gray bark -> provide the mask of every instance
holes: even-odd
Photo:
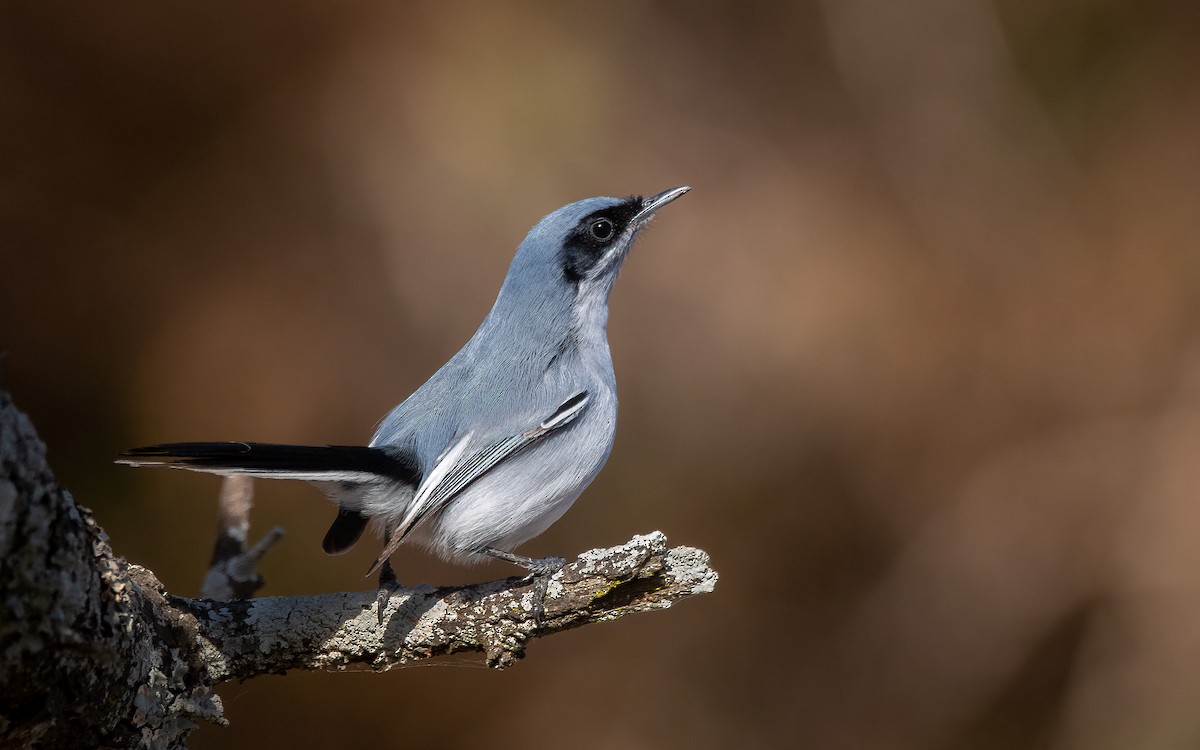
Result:
[[[548,586],[543,619],[534,620],[533,586],[518,578],[453,588],[421,586],[396,591],[385,603],[380,624],[375,591],[311,596],[219,600],[182,598],[168,594],[152,572],[115,555],[92,515],[56,483],[32,424],[0,390],[0,675],[0,747],[183,747],[199,719],[224,723],[215,685],[293,669],[338,670],[357,665],[382,670],[455,652],[481,651],[490,667],[505,668],[520,659],[529,640],[585,624],[615,619],[629,613],[667,608],[678,600],[713,590],[717,577],[703,551],[684,547],[668,548],[661,532],[638,536],[620,546],[586,552],[555,575]],[[279,533],[246,550],[249,498],[229,485],[207,590],[242,596],[261,584],[253,565]]]

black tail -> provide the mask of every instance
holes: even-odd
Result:
[[[415,462],[403,452],[393,448],[378,448],[362,446],[306,446],[237,442],[194,442],[165,444],[132,449],[123,454],[117,463],[135,466],[164,466],[223,475],[242,474],[267,478],[280,478],[324,482],[347,482],[354,483],[377,482],[382,478],[413,485],[418,483],[419,475]]]

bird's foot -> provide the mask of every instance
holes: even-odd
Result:
[[[566,560],[563,558],[552,556],[547,558],[529,559],[525,567],[530,571],[530,575],[526,578],[529,580],[542,577],[549,578],[562,569],[566,564]]]
[[[545,600],[550,579],[566,565],[566,560],[559,557],[531,558],[492,548],[484,548],[480,553],[518,565],[529,571],[522,584],[533,583],[533,612],[535,625],[540,629],[544,623]]]
[[[525,580],[533,582],[533,614],[535,625],[539,629],[544,625],[545,603],[549,583],[554,574],[561,570],[566,561],[557,557],[540,559],[536,562],[546,563],[552,561],[557,561],[557,565],[546,565],[537,571],[531,571]]]

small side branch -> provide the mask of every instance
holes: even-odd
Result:
[[[258,563],[267,550],[284,535],[282,527],[274,527],[252,547],[247,549],[249,526],[249,513],[253,506],[253,478],[243,475],[225,477],[220,494],[217,536],[209,569],[201,586],[201,596],[211,599],[248,599],[263,586],[264,580],[257,570]]]

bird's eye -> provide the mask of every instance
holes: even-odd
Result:
[[[610,220],[602,218],[595,221],[591,224],[590,231],[593,237],[601,241],[606,241],[612,237],[614,232],[614,225]]]

